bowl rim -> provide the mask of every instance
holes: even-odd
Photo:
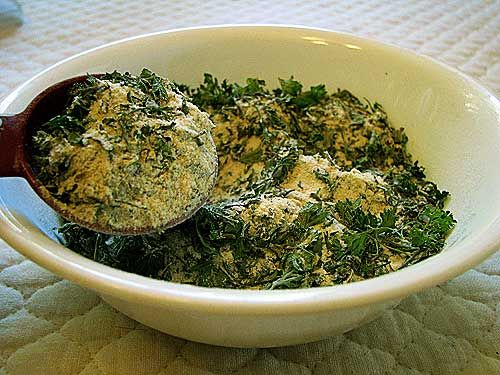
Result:
[[[445,251],[409,267],[381,276],[357,282],[326,287],[284,290],[249,290],[208,288],[157,280],[105,266],[82,256],[47,238],[38,231],[30,231],[10,211],[1,209],[3,201],[0,195],[0,237],[17,250],[40,265],[61,276],[104,295],[126,300],[139,301],[148,305],[167,305],[174,309],[231,314],[295,314],[324,312],[398,299],[423,289],[436,285],[460,274],[485,259],[500,247],[500,214],[487,227],[470,236],[467,240],[452,245],[455,257],[447,257]],[[37,79],[48,74],[54,69],[71,61],[111,47],[164,35],[230,29],[266,32],[274,30],[287,30],[293,32],[307,31],[369,45],[384,52],[397,52],[455,75],[491,101],[492,108],[500,115],[500,101],[490,92],[473,79],[461,72],[430,57],[420,55],[408,49],[348,33],[322,28],[282,24],[223,24],[171,29],[129,37],[101,45],[66,58],[48,67],[16,88],[0,102],[0,113],[12,105],[20,93]],[[475,252],[468,249],[473,243]]]

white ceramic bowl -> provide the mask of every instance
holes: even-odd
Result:
[[[13,247],[42,266],[63,277],[95,291],[114,307],[140,322],[173,335],[206,343],[228,346],[279,346],[313,341],[349,330],[371,320],[409,294],[448,280],[480,262],[497,249],[500,243],[500,175],[496,169],[500,164],[500,106],[498,100],[467,77],[432,60],[395,47],[348,35],[322,30],[296,27],[256,26],[226,26],[168,31],[128,39],[100,47],[62,61],[27,81],[0,104],[0,113],[14,113],[22,110],[36,94],[57,81],[80,74],[117,70],[137,73],[143,66],[177,81],[189,84],[199,83],[205,71],[220,77],[241,81],[248,77],[259,77],[276,86],[278,77],[293,76],[306,85],[326,83],[330,89],[347,88],[356,95],[380,102],[386,109],[394,125],[405,127],[410,140],[409,149],[427,169],[428,176],[453,195],[449,205],[458,222],[445,251],[423,262],[388,275],[346,285],[311,289],[262,291],[211,289],[158,281],[104,266],[76,254],[51,239],[57,219],[50,209],[35,196],[23,179],[4,179],[0,180],[0,236]]]

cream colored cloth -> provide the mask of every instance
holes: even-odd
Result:
[[[377,320],[352,332],[317,343],[277,349],[228,349],[192,343],[160,333],[136,323],[100,301],[95,294],[67,281],[63,281],[29,261],[0,241],[0,375],[61,374],[204,374],[315,374],[386,374],[431,375],[500,374],[500,256],[499,252],[484,264],[445,284],[408,298]],[[0,97],[40,70],[63,58],[97,45],[129,36],[165,29],[206,24],[235,23],[290,23],[332,28],[393,43],[436,58],[457,68],[477,79],[500,96],[500,1],[447,2],[425,1],[284,1],[271,3],[267,1],[123,1],[89,1],[21,1],[25,23],[13,28],[0,24]]]

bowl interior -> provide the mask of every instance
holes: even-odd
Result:
[[[347,35],[311,29],[270,27],[250,27],[228,28],[223,27],[154,34],[113,44],[79,55],[54,66],[34,78],[7,97],[0,106],[0,112],[14,113],[22,110],[34,96],[48,86],[60,80],[89,72],[101,72],[117,70],[135,73],[146,67],[175,81],[192,85],[200,83],[206,71],[220,78],[242,82],[248,77],[258,77],[267,81],[270,86],[276,86],[279,78],[293,77],[307,86],[324,82],[331,91],[341,87],[350,90],[354,95],[378,102],[386,109],[393,126],[405,128],[410,140],[410,151],[426,168],[427,174],[442,189],[450,191],[452,196],[448,207],[459,221],[448,241],[448,251],[454,251],[454,244],[468,242],[473,245],[478,234],[495,223],[500,209],[500,174],[493,172],[500,163],[500,109],[496,99],[466,78],[427,59],[399,49]],[[5,213],[0,225],[6,226],[5,212],[12,211],[22,215],[34,226],[54,237],[53,228],[57,226],[57,218],[47,206],[37,198],[24,181],[17,179],[0,179],[0,210]],[[16,221],[8,229],[22,228],[24,221]]]

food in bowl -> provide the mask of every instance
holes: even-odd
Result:
[[[279,80],[280,88],[271,91],[260,79],[248,79],[246,85],[221,81],[206,73],[203,84],[198,87],[177,86],[193,103],[209,113],[216,127],[212,130],[220,165],[220,175],[210,202],[202,207],[191,219],[175,228],[151,235],[137,236],[112,236],[94,232],[71,223],[65,224],[60,230],[68,247],[85,256],[107,265],[154,278],[207,287],[269,289],[327,286],[372,278],[418,262],[441,251],[447,235],[454,226],[453,215],[443,208],[448,195],[425,177],[424,170],[406,150],[407,138],[403,129],[392,127],[384,110],[379,104],[364,103],[346,90],[328,93],[324,85],[316,85],[305,91],[300,83],[292,78]],[[106,144],[95,142],[102,149]]]
[[[65,110],[42,125],[33,136],[33,153],[32,166],[37,177],[55,200],[56,205],[84,223],[117,231],[148,229],[157,231],[183,217],[203,204],[213,187],[217,173],[217,155],[214,143],[210,134],[213,124],[206,114],[191,103],[177,90],[175,85],[144,68],[138,76],[116,72],[99,76],[89,76],[84,82],[73,85],[70,94],[71,99]]]

